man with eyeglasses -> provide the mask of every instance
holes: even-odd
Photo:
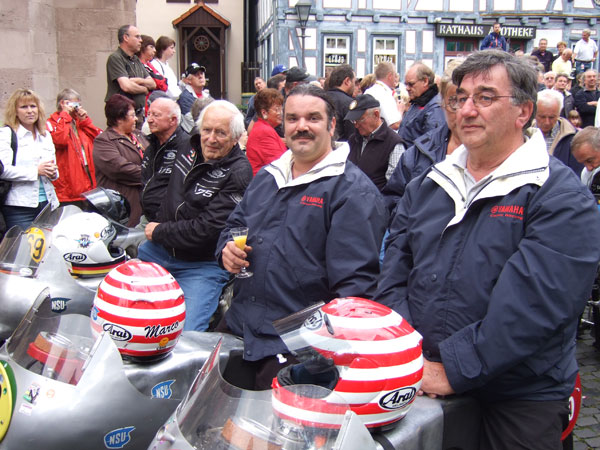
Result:
[[[355,130],[348,141],[350,148],[348,159],[358,166],[373,182],[381,192],[394,170],[405,148],[402,144],[402,140],[398,134],[389,128],[380,115],[380,104],[375,98],[368,94],[358,95],[350,104],[348,112],[345,116],[345,120],[353,123]]]
[[[139,31],[134,25],[124,25],[118,29],[118,36],[119,48],[109,56],[106,64],[107,74],[107,92],[105,98],[105,103],[113,95],[117,93],[130,98],[135,102],[135,110],[137,119],[136,126],[140,129],[144,121],[144,111],[145,101],[147,93],[155,89],[156,84],[145,68],[143,64],[135,54],[141,50],[142,39]]]
[[[393,217],[381,274],[375,299],[395,309],[423,335],[424,368],[422,392],[432,397],[466,393],[479,402],[481,414],[479,449],[561,449],[561,433],[568,420],[568,398],[574,388],[576,375],[575,340],[578,319],[585,306],[600,257],[600,217],[591,194],[570,168],[548,155],[542,132],[529,129],[534,115],[537,92],[536,69],[504,51],[488,50],[471,54],[451,75],[458,92],[449,105],[456,110],[457,131],[463,145],[408,185]]]
[[[443,111],[440,106],[440,99],[438,87],[435,81],[435,73],[429,67],[422,63],[416,63],[408,69],[405,75],[405,85],[410,98],[410,107],[406,112],[398,129],[398,133],[403,140],[404,144],[407,148],[413,145],[416,139],[429,131],[439,127],[445,123],[445,119]]]

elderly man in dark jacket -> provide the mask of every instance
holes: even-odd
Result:
[[[563,96],[560,92],[553,90],[543,90],[538,93],[536,113],[536,125],[542,132],[545,139],[548,152],[560,160],[569,167],[579,176],[584,166],[579,163],[571,153],[571,142],[576,133],[575,129],[567,119],[560,117],[560,112],[563,106]]]
[[[405,77],[405,83],[410,99],[410,107],[405,113],[399,128],[398,133],[403,140],[406,147],[412,146],[418,137],[444,124],[445,120],[443,112],[440,106],[440,98],[438,88],[435,82],[435,74],[429,67],[421,63],[416,63],[407,70]]]
[[[147,224],[145,231],[148,241],[140,246],[139,259],[158,263],[170,271],[180,285],[185,295],[186,311],[185,329],[202,331],[207,329],[211,317],[217,307],[219,295],[229,277],[227,272],[220,268],[214,257],[217,241],[227,218],[242,198],[246,188],[252,178],[251,166],[237,143],[245,129],[242,115],[232,103],[222,100],[209,104],[202,112],[198,120],[199,140],[190,150],[177,152],[168,184],[155,220]]]
[[[348,159],[359,167],[373,182],[377,187],[381,191],[393,172],[404,150],[400,136],[387,125],[380,115],[380,103],[369,94],[360,95],[350,104],[348,112],[344,118],[354,124],[355,129],[348,142],[350,149]]]

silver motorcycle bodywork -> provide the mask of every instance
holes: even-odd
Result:
[[[236,450],[240,449],[315,450],[320,449],[343,450],[375,450],[378,446],[372,439],[368,430],[346,404],[346,413],[343,417],[339,428],[318,428],[288,420],[276,415],[272,405],[273,391],[249,391],[231,385],[221,377],[219,352],[222,344],[220,343],[206,362],[184,399],[175,412],[158,432],[148,450],[190,450],[201,449]],[[295,387],[310,398],[321,398],[325,395],[331,395],[331,391],[319,386],[300,385]],[[338,406],[343,406],[343,399],[337,398]]]
[[[11,373],[12,385],[4,395],[12,398],[12,407],[6,409],[0,394],[0,450],[14,450],[40,448],[47,450],[124,448],[129,449],[146,449],[157,430],[173,412],[182,399],[196,375],[218,342],[223,339],[218,357],[227,362],[230,352],[243,350],[241,340],[216,333],[187,332],[182,334],[174,350],[164,359],[151,363],[123,362],[117,348],[111,338],[104,333],[95,341],[92,336],[89,318],[78,314],[57,315],[51,311],[52,299],[46,290],[40,297],[12,336],[0,350],[0,367]]]
[[[80,213],[80,209],[70,204],[52,211],[47,207],[25,232],[18,227],[13,227],[8,231],[0,245],[0,322],[0,342],[7,340],[42,291],[47,287],[54,301],[54,312],[58,314],[73,313],[89,315],[97,287],[104,277],[76,278],[69,273],[69,266],[56,247],[52,245],[52,229],[60,220],[73,214]],[[145,239],[143,231],[128,228],[118,225],[114,244],[125,248],[129,246],[135,247]]]

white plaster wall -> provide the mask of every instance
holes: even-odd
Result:
[[[522,0],[522,8],[524,11],[535,10],[539,10],[544,11],[548,2],[545,0]]]
[[[373,8],[376,9],[383,9],[400,10],[402,7],[402,0],[373,0]]]
[[[492,8],[496,11],[514,11],[515,9],[515,0],[493,0],[494,2],[494,8]],[[484,11],[484,9],[481,10]]]
[[[409,54],[414,54],[416,51],[416,31],[414,30],[409,30],[405,32],[406,40],[406,53]]]
[[[415,10],[420,11],[442,11],[443,9],[443,0],[418,0],[417,4],[416,5]]]
[[[534,39],[534,45],[537,47],[539,44],[539,40],[543,38],[547,39],[548,43],[548,49],[552,49],[556,47],[557,42],[563,40],[563,29],[536,29],[536,35]],[[555,54],[557,53],[553,52]]]
[[[432,30],[424,30],[422,34],[423,34],[422,51],[425,52],[433,52],[434,31]]]
[[[456,11],[473,12],[473,3],[472,1],[464,0],[450,0],[449,3],[449,7],[451,11]]]
[[[323,0],[323,8],[351,8],[351,0]]]

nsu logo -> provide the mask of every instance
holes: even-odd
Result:
[[[389,410],[395,410],[403,407],[410,403],[414,398],[416,394],[416,389],[413,387],[405,387],[390,392],[383,396],[379,401],[379,405],[383,408]]]
[[[106,448],[113,449],[118,449],[123,447],[130,442],[131,438],[131,432],[136,428],[133,426],[125,427],[111,431],[104,436],[104,444]]]

